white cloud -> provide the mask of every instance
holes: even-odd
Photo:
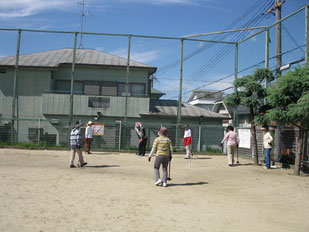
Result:
[[[5,19],[24,17],[33,15],[49,10],[68,10],[67,6],[72,6],[76,4],[76,0],[13,0],[3,1],[4,0],[0,1],[0,18]]]
[[[135,2],[138,3],[157,4],[155,5],[172,4],[181,4],[194,5],[199,4],[197,3],[202,1],[198,0],[122,0],[122,2],[127,3]],[[203,0],[206,1],[213,1],[211,0]]]
[[[38,14],[43,12],[52,10],[65,11],[72,9],[77,6],[78,0],[0,0],[0,19],[8,19],[25,17]],[[103,11],[107,9],[111,5],[119,4],[124,3],[140,3],[147,4],[164,5],[168,4],[191,5],[199,5],[203,2],[213,2],[213,0],[117,0],[86,0],[87,7],[93,11]]]
[[[155,50],[151,50],[153,51],[137,52],[131,52],[130,56],[130,60],[131,59],[135,61],[143,63],[147,63],[150,62],[159,58],[159,52]],[[122,57],[127,58],[127,49],[124,49],[120,48],[122,49],[118,49],[112,52],[109,53],[111,53]]]

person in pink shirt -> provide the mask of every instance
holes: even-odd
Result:
[[[234,127],[232,126],[228,126],[227,128],[227,132],[220,144],[222,146],[225,141],[227,141],[227,147],[228,163],[230,167],[233,166],[234,166],[234,154],[236,150],[239,143],[239,139],[238,135],[234,132]]]

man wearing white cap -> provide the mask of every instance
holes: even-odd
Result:
[[[90,151],[91,147],[92,137],[92,125],[93,125],[92,121],[89,121],[87,124],[87,126],[85,132],[85,153],[88,154],[93,154]]]

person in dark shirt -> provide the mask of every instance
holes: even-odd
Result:
[[[142,127],[142,123],[138,122],[136,122],[135,130],[137,134],[139,141],[139,149],[138,153],[135,154],[137,155],[144,156],[145,154],[146,147],[147,141],[147,137],[145,131],[146,130]]]

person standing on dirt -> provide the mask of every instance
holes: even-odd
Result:
[[[234,155],[236,150],[239,143],[239,139],[238,135],[234,132],[234,127],[232,126],[228,126],[227,128],[227,132],[220,144],[222,146],[225,141],[227,141],[227,150],[228,160],[228,164],[230,167],[234,166]]]
[[[147,141],[147,137],[145,131],[146,130],[142,127],[142,123],[140,122],[136,122],[135,130],[137,134],[139,141],[139,149],[137,154],[136,152],[136,155],[145,156],[145,153]]]
[[[191,129],[189,129],[189,125],[187,124],[185,124],[184,129],[185,127],[183,142],[184,140],[184,145],[186,150],[186,154],[185,159],[190,159],[191,157],[192,142]]]
[[[88,154],[93,154],[90,152],[92,140],[92,125],[93,125],[92,121],[89,121],[87,124],[87,126],[85,132],[85,153]]]
[[[81,167],[82,167],[88,164],[87,163],[86,161],[85,163],[82,154],[81,145],[82,147],[81,134],[80,127],[82,126],[82,122],[77,121],[71,131],[70,136],[70,145],[71,151],[70,164],[70,168],[74,168],[76,167],[74,164],[75,155],[76,151],[79,157],[79,163]]]
[[[167,187],[167,169],[169,161],[171,161],[173,153],[172,143],[170,139],[167,136],[168,132],[167,128],[163,127],[162,127],[159,132],[160,137],[158,137],[154,140],[152,149],[149,155],[148,160],[150,163],[152,155],[156,154],[156,159],[154,164],[155,180],[155,186],[159,186],[163,185],[163,187]],[[163,176],[161,181],[159,170],[162,163],[163,171]]]
[[[270,155],[271,151],[273,138],[270,133],[267,125],[264,125],[262,128],[263,132],[264,130],[263,143],[263,147],[265,159],[265,165],[264,169],[269,169],[271,168],[270,163],[271,163],[270,159]]]

